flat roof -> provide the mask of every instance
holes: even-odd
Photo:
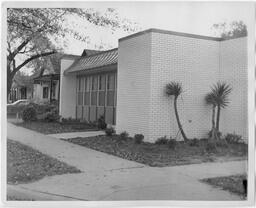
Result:
[[[192,38],[208,40],[217,41],[222,41],[232,39],[240,38],[246,36],[237,37],[225,38],[215,37],[205,36],[194,34],[178,32],[165,30],[153,28],[149,29],[133,34],[119,39],[119,41],[122,41],[135,37],[145,34],[153,32],[155,33],[168,34],[176,36],[188,37]]]

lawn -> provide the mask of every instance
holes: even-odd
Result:
[[[71,173],[77,173],[82,172],[74,167],[68,165],[55,159],[48,156],[40,152],[18,142],[8,139],[7,142],[7,184],[14,184],[27,183],[35,181],[41,179],[46,176],[50,176]]]
[[[38,120],[38,121],[25,122],[19,123],[13,123],[18,126],[19,126],[32,130],[45,134],[52,134],[59,133],[72,132],[87,131],[94,130],[98,130],[96,127],[88,124],[83,123],[79,124],[62,124],[59,122],[50,122],[42,121]]]
[[[242,143],[236,144],[229,144],[228,147],[221,146],[214,152],[207,150],[207,140],[200,140],[198,146],[191,146],[189,143],[177,142],[175,149],[169,148],[167,144],[163,145],[159,145],[152,143],[144,142],[140,144],[135,144],[132,138],[122,139],[119,135],[107,136],[103,135],[101,136],[82,138],[76,138],[68,139],[67,141],[93,149],[103,152],[111,154],[119,157],[152,166],[162,167],[167,166],[183,165],[196,163],[209,162],[232,160],[239,160],[247,158],[247,145]]]
[[[202,181],[211,185],[222,188],[223,190],[227,190],[240,196],[243,198],[247,198],[246,197],[245,191],[243,185],[243,180],[247,178],[246,175],[233,175],[231,176],[223,177],[209,178],[201,180]]]

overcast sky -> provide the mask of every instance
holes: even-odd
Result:
[[[127,18],[139,24],[142,30],[151,28],[155,28],[175,31],[210,36],[214,36],[214,32],[212,29],[212,24],[226,21],[224,22],[230,22],[234,20],[242,20],[246,25],[250,20],[247,11],[253,5],[242,2],[236,2],[234,3],[228,2],[223,3],[221,2],[145,2],[88,2],[81,4],[87,8],[93,8],[97,10],[103,11],[109,8],[114,8],[117,10],[121,17]],[[129,35],[127,32],[119,31],[112,33],[109,29],[97,27],[83,22],[76,22],[79,27],[83,28],[85,33],[90,37],[90,42],[84,43],[74,40],[70,37],[65,37],[69,40],[65,48],[65,53],[80,54],[84,48],[93,49],[102,43],[107,50],[118,46],[118,39],[125,36]],[[69,19],[74,24],[75,20]]]

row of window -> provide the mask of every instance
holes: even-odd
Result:
[[[109,74],[105,74],[88,76],[84,77],[77,77],[77,105],[98,106],[115,106],[116,104],[115,99],[116,101],[116,75],[115,73],[111,73]]]

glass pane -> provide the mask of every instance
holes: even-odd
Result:
[[[108,91],[107,96],[107,106],[114,106],[114,97],[115,91]]]
[[[78,92],[78,105],[83,105],[83,93],[82,92]]]
[[[90,105],[90,92],[85,92],[84,95],[84,105]]]
[[[105,91],[100,91],[99,94],[99,106],[105,106]]]
[[[92,90],[97,90],[98,88],[98,87],[97,84],[98,86],[97,80],[97,76],[93,76],[92,79]]]
[[[107,89],[114,89],[115,87],[115,85],[114,74],[109,74],[108,77]]]
[[[105,76],[104,75],[100,75],[99,78],[99,90],[105,90]]]
[[[97,105],[97,92],[92,92],[91,95],[91,100],[92,98],[91,102],[91,105]]]

